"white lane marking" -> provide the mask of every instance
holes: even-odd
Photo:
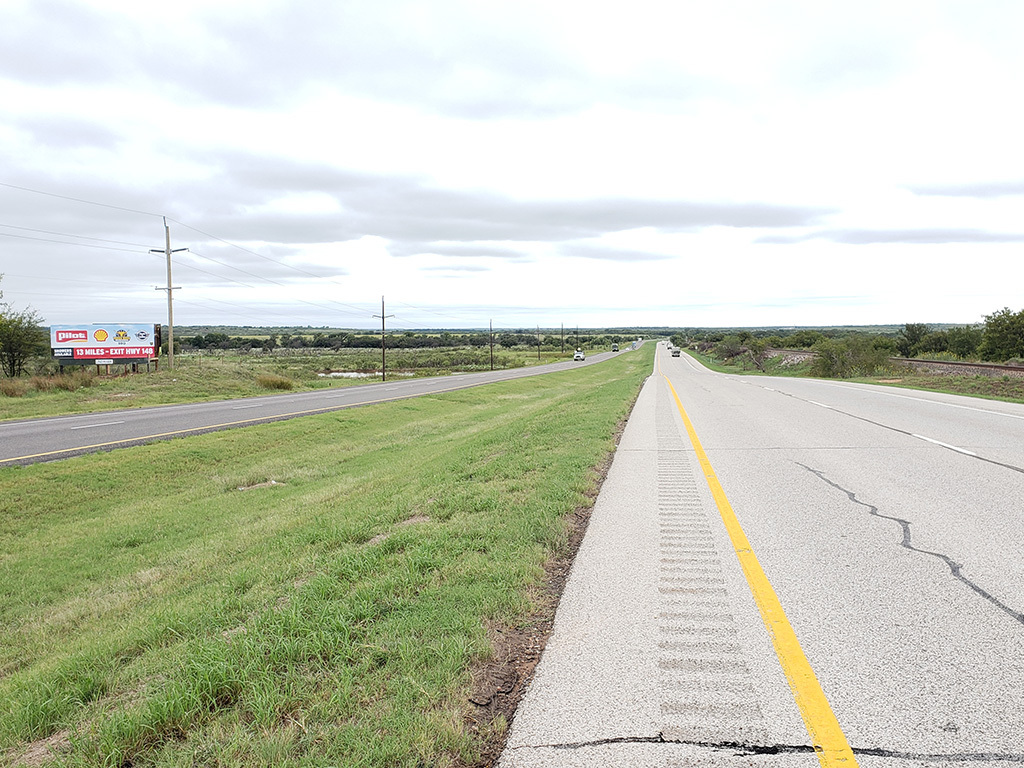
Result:
[[[827,382],[819,382],[828,386],[864,391],[896,398],[972,411],[990,415],[1001,416],[1017,419],[1024,419],[1024,415],[1004,412],[946,402],[941,400],[897,394],[886,390],[886,388],[873,385],[856,385]]]
[[[808,403],[827,409],[832,410],[834,407],[815,401],[811,400],[807,400]]]
[[[102,423],[92,424],[70,427],[71,430],[75,430],[93,428],[100,427],[123,424],[125,421],[113,421]]]
[[[261,407],[261,404],[252,404],[254,405],[234,406],[230,409],[234,410],[239,410],[253,408]]]
[[[936,445],[973,457],[977,457],[977,454],[962,448],[949,444],[924,436],[917,434],[912,434],[913,437],[917,438]]]

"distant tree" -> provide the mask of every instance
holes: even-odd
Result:
[[[787,348],[800,349],[809,349],[825,337],[820,331],[802,329],[802,330],[795,331],[783,339],[783,346]]]
[[[728,360],[741,354],[745,350],[738,335],[728,335],[716,344],[715,351],[720,358]]]
[[[903,357],[910,358],[917,354],[918,346],[924,337],[931,331],[927,324],[915,323],[907,323],[898,335],[896,345],[899,352]]]
[[[1024,310],[1014,313],[1009,308],[1005,308],[985,317],[982,340],[978,350],[983,360],[998,361],[1024,357]]]
[[[849,378],[855,376],[870,376],[886,366],[887,351],[874,347],[873,338],[863,335],[859,335],[841,339],[823,339],[813,346],[813,350],[817,353],[811,368],[812,375],[828,378]]]
[[[951,353],[961,359],[973,358],[978,355],[983,336],[983,328],[976,326],[951,327],[948,331],[948,348]]]
[[[231,338],[227,333],[211,332],[205,335],[205,347],[212,349],[228,349],[231,345]]]
[[[881,335],[877,335],[872,338],[871,344],[873,348],[884,352],[887,357],[896,355],[898,351],[896,339],[890,336]]]
[[[752,338],[746,344],[747,350],[756,367],[763,372],[769,346],[767,338]]]
[[[42,319],[34,310],[28,309],[17,311],[8,304],[0,302],[0,368],[7,377],[19,377],[24,371],[26,362],[34,356],[46,353],[48,341],[46,331],[41,327]]]
[[[942,353],[948,351],[949,343],[948,331],[932,331],[923,336],[916,346],[914,351],[915,355],[934,353]]]

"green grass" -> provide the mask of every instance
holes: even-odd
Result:
[[[1024,403],[1024,377],[1016,376],[954,375],[931,373],[902,369],[891,376],[857,380],[900,388],[924,390],[1011,402]]]
[[[0,379],[0,419],[18,419],[188,402],[256,396],[276,390],[306,391],[320,388],[358,385],[362,381],[380,381],[380,351],[351,349],[334,352],[272,355],[250,355],[234,352],[175,355],[175,369],[169,370],[164,359],[160,371],[127,375],[96,376],[92,367],[61,376],[36,376],[17,379]],[[460,349],[392,350],[387,355],[388,377],[429,376],[490,369],[489,349],[464,348]],[[494,357],[495,369],[514,368],[571,359],[572,349],[564,355],[557,351],[544,350],[538,362],[536,352],[523,349],[504,350],[497,347]],[[368,379],[326,378],[322,374],[329,372],[377,372]]]
[[[470,666],[492,653],[487,626],[518,626],[534,611],[545,560],[566,545],[566,515],[587,504],[597,466],[613,447],[612,436],[651,367],[654,345],[596,366],[468,390],[0,471],[0,763],[17,765],[45,743],[57,744],[54,766],[437,766],[474,764],[486,737],[465,726]]]

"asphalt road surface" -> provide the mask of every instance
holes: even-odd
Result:
[[[374,384],[329,388],[321,390],[202,403],[183,404],[26,420],[0,422],[0,466],[57,460],[82,453],[123,447],[193,434],[238,427],[370,404],[456,390],[598,363],[617,353],[590,354],[584,362],[569,361],[517,369],[427,378],[401,379]]]
[[[687,356],[673,359],[663,347],[630,419],[567,585],[545,653],[513,723],[500,768],[547,766],[868,766],[872,768],[1024,765],[1024,406],[849,383],[725,375],[709,372]]]

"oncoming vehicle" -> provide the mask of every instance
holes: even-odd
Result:
[[[585,361],[585,354],[581,349],[577,349],[574,354],[573,361]]]
[[[618,352],[619,350],[618,344],[612,344],[611,351],[614,352]]]
[[[671,352],[671,356],[674,357],[679,357],[682,351],[678,348],[673,348]]]

